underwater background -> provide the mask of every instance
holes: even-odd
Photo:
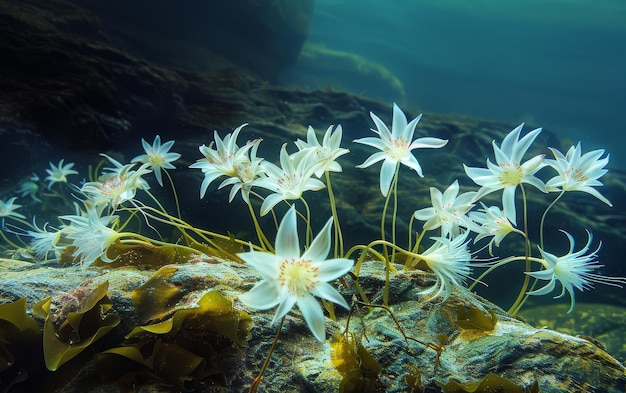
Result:
[[[605,148],[611,153],[611,167],[626,167],[626,142],[622,119],[626,94],[626,4],[618,0],[596,2],[580,0],[478,1],[449,0],[397,1],[351,1],[317,0],[311,23],[311,34],[304,48],[303,58],[287,70],[282,80],[307,86],[344,88],[388,101],[404,102],[422,111],[465,114],[519,124],[523,121],[550,129],[562,137],[580,141],[590,149]],[[340,70],[324,70],[325,62],[342,61],[342,56],[352,56],[365,67],[380,68],[380,81]]]
[[[448,146],[419,156],[426,177],[411,179],[401,169],[401,203],[398,226],[405,229],[411,212],[430,204],[429,187],[444,189],[458,177],[464,192],[478,188],[464,175],[463,166],[484,166],[486,158],[493,160],[492,140],[498,140],[523,121],[525,132],[541,126],[545,130],[527,156],[549,152],[546,147],[556,147],[563,151],[580,141],[584,152],[602,148],[611,157],[599,191],[614,204],[611,208],[585,193],[568,193],[551,213],[545,239],[559,252],[567,252],[567,238],[558,230],[563,228],[575,236],[577,249],[583,245],[587,229],[593,233],[592,250],[600,245],[601,275],[626,277],[624,250],[626,243],[626,135],[623,119],[626,95],[626,3],[618,0],[439,1],[433,0],[310,0],[207,2],[132,1],[6,0],[0,8],[0,112],[0,200],[18,196],[19,212],[41,224],[73,211],[71,205],[51,198],[38,202],[20,191],[21,185],[36,173],[42,183],[50,163],[72,162],[79,174],[70,179],[78,187],[85,183],[104,152],[125,163],[142,152],[141,139],[151,142],[158,133],[164,141],[176,140],[173,150],[183,155],[171,174],[176,185],[183,215],[193,225],[246,239],[255,237],[246,205],[238,198],[229,204],[228,191],[211,184],[205,198],[199,198],[200,173],[187,167],[201,157],[197,146],[212,142],[214,129],[222,136],[247,122],[239,142],[262,137],[264,158],[276,162],[281,144],[304,138],[309,124],[319,131],[340,123],[345,131],[342,146],[352,151],[339,159],[345,171],[336,177],[340,212],[346,219],[346,244],[367,243],[380,235],[377,225],[383,200],[378,187],[378,168],[354,169],[371,153],[351,141],[371,135],[370,110],[390,124],[392,103],[398,103],[410,119],[424,112],[415,134],[451,139]],[[552,299],[553,295],[532,297],[519,314],[535,326],[547,326],[566,333],[599,336],[619,361],[625,361],[626,290],[600,285],[576,294],[577,308],[567,315],[568,298]],[[488,287],[478,285],[474,291],[505,310],[514,300],[523,275],[523,266],[508,266],[491,274]],[[549,200],[531,188],[530,226],[535,228]],[[152,192],[168,211],[175,212],[175,202],[168,188],[159,188],[149,174]],[[328,219],[327,199],[315,193],[309,202],[324,213],[311,219],[317,229]],[[519,254],[522,242],[506,238],[496,254],[500,256]],[[3,247],[3,258],[13,255],[13,247]],[[499,194],[490,200],[499,203]]]

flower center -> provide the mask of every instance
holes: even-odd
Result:
[[[154,153],[154,154],[149,155],[148,160],[149,158],[149,162],[152,167],[160,167],[165,161],[165,157],[158,153]]]
[[[402,159],[406,154],[408,150],[409,146],[409,141],[404,140],[402,136],[391,140],[391,144],[387,145],[384,150],[386,154],[395,159],[398,160]]]
[[[577,181],[582,183],[588,180],[588,178],[583,170],[579,168],[576,168],[573,173],[573,179]]]
[[[503,163],[499,165],[501,166],[502,171],[498,178],[501,184],[505,186],[514,186],[520,184],[523,177],[523,172],[522,168],[519,164],[515,163]]]
[[[283,286],[286,286],[289,293],[295,296],[303,297],[304,295],[319,283],[318,276],[318,268],[312,266],[310,260],[296,259],[282,261],[278,279]]]

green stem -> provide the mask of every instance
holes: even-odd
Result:
[[[163,170],[168,178],[170,184],[172,189],[175,202],[176,209],[178,218],[182,218],[180,207],[179,200],[175,186],[172,178],[168,171],[164,170]]]
[[[546,209],[543,214],[540,223],[540,247],[543,251],[544,247],[544,225],[545,219],[549,210],[556,204],[566,191],[561,191],[559,194]]]
[[[302,201],[305,207],[306,214],[305,218],[306,226],[305,240],[306,248],[308,248],[312,240],[313,234],[312,236],[311,219],[311,215],[309,206],[305,199],[301,196],[299,199]]]
[[[385,223],[387,212],[387,210],[392,193],[388,191],[385,201],[382,214],[381,221],[381,240],[386,240],[385,231]],[[398,162],[393,176],[392,183],[394,182],[398,175],[399,169],[399,162]],[[383,253],[387,259],[389,257],[388,252],[386,246],[383,246]]]
[[[255,229],[259,243],[261,247],[264,251],[274,252],[274,249],[261,228],[253,208],[251,202],[248,201],[247,205],[249,209],[250,214],[252,218]]]
[[[285,319],[283,316],[279,325],[277,332],[263,364],[259,373],[253,381],[249,390],[248,393],[256,393],[262,377],[269,363],[271,356],[274,351],[280,335]]]
[[[337,210],[336,202],[331,182],[330,176],[330,172],[326,170],[325,174],[330,206],[333,219],[334,243],[335,241],[334,254],[334,258],[338,258],[343,255],[344,251],[344,244],[342,232],[340,226],[340,222],[338,217]]]
[[[518,256],[516,257],[509,257],[492,265],[484,272],[478,277],[474,281],[468,288],[469,292],[470,291],[489,274],[498,268],[507,264],[511,262],[517,261],[521,261],[521,260],[525,261],[527,260],[526,256]],[[528,260],[532,262],[536,262],[544,265],[545,262],[542,259],[533,257],[529,257]]]
[[[522,193],[523,211],[523,222],[525,238],[525,271],[526,273],[530,272],[530,241],[528,233],[527,200],[524,187],[520,183],[520,188]],[[527,290],[530,279],[530,275],[526,274],[523,283],[523,284],[517,297],[515,301],[508,311],[511,315],[515,316],[523,304],[523,300]]]

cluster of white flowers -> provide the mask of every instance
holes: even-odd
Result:
[[[30,227],[25,233],[32,238],[31,245],[36,256],[45,260],[51,255],[56,259],[68,247],[73,247],[73,256],[79,260],[85,269],[99,259],[104,262],[113,262],[107,255],[107,251],[110,246],[125,235],[117,230],[120,223],[119,217],[112,214],[126,203],[134,204],[137,190],[150,190],[148,182],[142,177],[153,171],[158,182],[162,185],[161,170],[176,168],[170,163],[181,156],[177,153],[168,153],[174,142],[170,141],[162,145],[158,134],[152,146],[142,139],[142,143],[146,154],[135,157],[130,164],[123,164],[109,156],[101,153],[113,166],[106,168],[98,178],[84,183],[81,187],[75,186],[68,182],[68,176],[79,173],[73,169],[74,163],[64,164],[63,158],[57,166],[50,162],[50,169],[45,169],[49,175],[45,180],[50,190],[54,183],[69,184],[71,191],[77,191],[83,198],[70,204],[74,206],[75,214],[59,216],[60,224],[56,227],[46,223],[41,228],[34,224],[24,223]],[[28,181],[22,184],[21,190],[35,200],[39,188],[37,175],[33,175]],[[0,200],[0,217],[2,217],[2,208],[8,211],[6,216],[22,219],[26,217],[12,211],[21,206],[13,204],[15,198],[11,198],[6,205]],[[143,162],[141,166],[135,168],[137,162]]]
[[[330,184],[329,173],[343,171],[337,160],[350,151],[341,147],[343,127],[329,126],[320,142],[314,128],[308,127],[306,140],[295,140],[296,151],[290,154],[285,143],[280,150],[279,163],[275,164],[258,156],[261,139],[249,141],[240,147],[237,140],[246,123],[222,138],[215,131],[213,142],[199,147],[202,157],[189,167],[201,170],[204,177],[200,187],[200,198],[204,198],[211,184],[220,177],[224,178],[217,188],[231,187],[229,202],[238,194],[249,207],[257,229],[260,245],[238,256],[258,271],[263,280],[239,298],[251,308],[266,309],[278,306],[274,321],[280,320],[297,304],[312,334],[322,342],[325,338],[323,312],[315,296],[348,308],[346,301],[329,282],[349,273],[354,263],[348,252],[327,260],[332,244],[331,228],[335,225],[334,243],[341,242],[336,207]],[[497,266],[517,260],[536,263],[541,269],[525,271],[530,278],[548,281],[545,286],[527,292],[530,296],[552,293],[558,281],[562,287],[561,296],[567,292],[571,300],[570,312],[575,306],[574,288],[587,289],[595,283],[617,286],[626,285],[626,278],[601,276],[597,271],[601,266],[596,260],[600,246],[590,253],[591,233],[585,246],[574,252],[574,237],[564,231],[570,242],[570,250],[560,257],[548,252],[541,237],[536,256],[531,255],[528,228],[517,229],[516,190],[527,183],[544,193],[563,193],[573,191],[585,192],[612,206],[597,190],[609,159],[602,149],[583,154],[579,143],[565,154],[551,147],[554,159],[546,159],[542,153],[523,162],[524,156],[542,130],[537,128],[522,136],[523,123],[508,133],[499,145],[493,140],[495,163],[487,159],[486,168],[463,167],[467,175],[480,189],[460,193],[459,181],[455,180],[443,191],[430,187],[431,206],[414,210],[413,218],[424,223],[416,244],[409,244],[407,255],[424,262],[437,278],[435,284],[421,293],[431,299],[446,301],[455,287],[463,287],[471,276],[472,268],[485,265],[472,260],[471,244],[487,239],[490,254],[510,232],[522,235],[528,244],[524,257],[512,257],[490,265]],[[39,257],[58,256],[66,247],[73,246],[73,254],[86,267],[98,260],[111,263],[106,251],[115,242],[134,235],[120,232],[121,223],[119,213],[132,211],[131,216],[139,212],[147,220],[155,217],[137,197],[138,190],[149,194],[150,187],[145,177],[153,171],[157,183],[163,187],[163,172],[173,182],[167,170],[175,169],[173,163],[182,156],[170,151],[175,141],[162,143],[158,134],[151,145],[141,139],[145,153],[124,164],[103,154],[112,165],[97,178],[70,188],[83,196],[80,204],[75,202],[75,214],[59,216],[61,224],[56,226],[29,224],[33,250]],[[366,137],[353,141],[379,150],[356,167],[363,169],[382,161],[379,185],[381,193],[387,199],[396,194],[400,167],[406,166],[424,178],[423,169],[415,155],[415,149],[446,147],[448,140],[432,137],[413,138],[421,114],[409,122],[400,108],[394,104],[391,131],[375,113],[370,113],[377,137]],[[328,187],[333,216],[314,238],[304,193]],[[261,203],[259,213],[263,217],[283,201],[291,206],[279,224],[273,247],[257,222],[250,198],[258,198]],[[50,164],[45,181],[49,190],[68,182],[68,176],[76,174],[73,163],[64,164],[62,159],[58,165]],[[298,237],[296,204],[299,199],[306,206],[307,246],[303,252]],[[13,197],[0,202],[0,217],[24,222],[25,216],[15,211],[20,208]],[[39,177],[34,175],[19,188],[23,195],[38,201]],[[502,190],[502,206],[484,204],[483,196]],[[557,173],[545,183],[536,174],[544,168],[552,168]],[[419,254],[419,244],[431,230],[430,246]],[[390,244],[385,234],[386,203],[383,215],[381,244]],[[159,216],[162,223],[172,217],[162,210]],[[135,234],[134,243],[151,241]],[[172,219],[173,226],[181,227],[183,220]],[[390,257],[385,249],[380,258]]]

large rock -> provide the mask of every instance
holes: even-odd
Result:
[[[623,365],[590,341],[543,328],[530,326],[511,317],[491,303],[463,289],[456,289],[444,304],[429,301],[417,293],[434,284],[434,276],[426,271],[400,271],[390,277],[390,306],[398,325],[384,309],[376,308],[366,313],[364,307],[352,315],[349,330],[382,367],[376,379],[381,391],[410,391],[404,377],[420,372],[423,384],[428,392],[439,391],[435,382],[444,383],[453,380],[463,383],[478,381],[490,373],[495,373],[521,386],[527,386],[537,382],[542,392],[583,392],[592,387],[599,392],[623,392],[626,376]],[[123,321],[119,326],[91,347],[88,353],[93,354],[118,345],[134,325],[140,324],[130,299],[131,291],[146,281],[154,271],[125,267],[103,270],[92,268],[83,271],[77,266],[62,268],[50,263],[43,265],[4,260],[0,266],[3,282],[1,296],[4,301],[26,296],[30,307],[36,299],[72,291],[84,281],[93,287],[108,279],[113,308],[108,312],[118,314]],[[310,335],[299,312],[293,310],[288,315],[272,360],[262,380],[260,391],[303,392],[336,392],[343,377],[331,363],[329,341],[320,344]],[[210,259],[204,262],[170,266],[176,270],[171,283],[182,290],[186,298],[196,299],[207,290],[216,290],[230,300],[247,290],[259,280],[258,274],[247,266],[220,260]],[[226,391],[245,391],[259,370],[276,332],[276,327],[269,324],[275,310],[261,311],[247,309],[235,299],[234,308],[247,311],[252,315],[254,325],[247,346],[233,346],[234,352],[224,352],[220,380]],[[62,381],[54,379],[64,392],[107,392],[115,390],[114,384],[100,382],[94,375],[91,355],[82,356],[81,370]],[[468,308],[474,307],[485,313],[493,310],[498,319],[494,331],[462,330],[456,322],[459,307]],[[360,273],[359,282],[373,303],[380,304],[384,277],[381,262],[365,262]],[[347,313],[340,310],[336,323],[327,319],[327,336],[342,334],[346,326]],[[214,392],[220,384],[213,378],[199,383],[196,392]],[[351,280],[347,279],[348,286],[338,285],[347,300],[357,295]],[[146,385],[156,387],[162,392],[177,390],[154,381],[145,381]],[[439,334],[448,335],[443,349],[438,356]],[[403,329],[409,341],[400,333],[399,326]]]

